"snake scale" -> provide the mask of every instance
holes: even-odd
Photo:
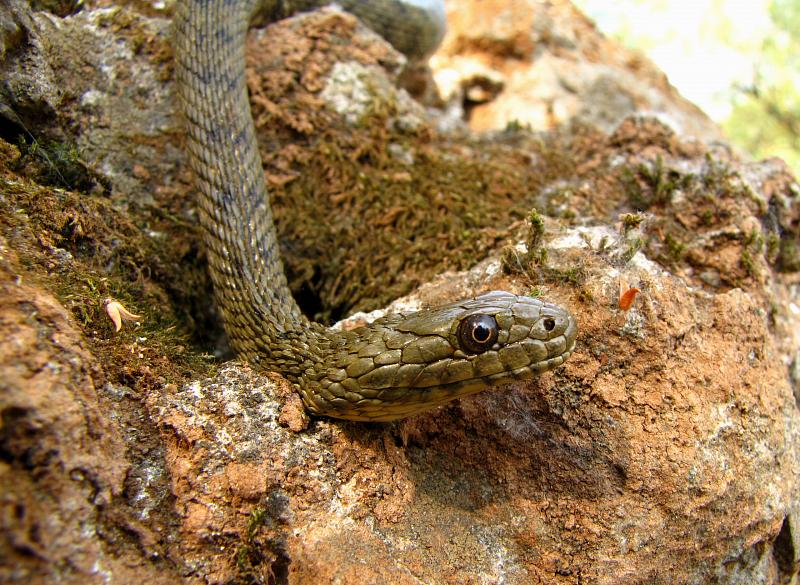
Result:
[[[495,385],[528,378],[562,364],[574,350],[577,327],[574,317],[559,306],[536,299],[495,291],[444,306],[405,314],[391,314],[349,332],[329,329],[304,317],[291,295],[283,269],[245,84],[245,37],[255,11],[286,11],[285,3],[266,5],[256,0],[179,0],[176,9],[176,69],[179,96],[188,131],[187,150],[196,179],[198,215],[203,229],[215,295],[233,348],[242,358],[262,369],[280,372],[297,386],[306,408],[314,414],[354,420],[386,421],[408,416]],[[427,4],[428,0],[352,0],[338,3],[361,18],[409,55],[421,56],[434,50],[443,35],[444,10],[440,3]],[[306,9],[318,4],[310,0],[299,0],[291,9]]]

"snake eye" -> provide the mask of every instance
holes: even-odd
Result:
[[[546,331],[552,331],[555,327],[556,324],[554,319],[550,317],[546,317],[543,322],[543,326]]]
[[[460,322],[457,331],[457,337],[460,345],[463,350],[470,353],[481,353],[491,348],[498,338],[498,328],[496,320],[493,316],[476,314],[467,317]]]

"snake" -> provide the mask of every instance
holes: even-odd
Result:
[[[561,365],[575,350],[578,322],[568,310],[543,299],[497,291],[414,312],[389,313],[371,323],[348,330],[331,329],[304,316],[294,299],[285,276],[245,81],[245,40],[255,13],[273,20],[292,12],[317,7],[314,0],[263,1],[255,0],[179,0],[175,9],[175,65],[178,98],[186,127],[186,153],[195,178],[196,202],[214,293],[234,353],[258,370],[277,372],[294,384],[307,411],[314,415],[360,421],[391,421],[432,409],[449,401],[499,385],[530,378]],[[439,0],[346,0],[339,3],[413,59],[432,53],[444,34],[444,7]]]

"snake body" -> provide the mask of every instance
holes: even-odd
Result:
[[[263,369],[277,371],[296,384],[307,410],[315,414],[354,420],[386,421],[404,417],[498,384],[531,377],[560,365],[573,351],[578,326],[568,311],[545,301],[496,291],[434,309],[404,314],[392,314],[351,331],[335,331],[305,318],[290,293],[281,260],[245,85],[245,36],[254,11],[277,8],[254,0],[179,0],[176,9],[176,69],[179,96],[188,131],[187,148],[196,179],[199,220],[202,225],[215,294],[232,346],[242,358]],[[417,57],[430,52],[439,42],[443,29],[443,10],[440,4],[427,5],[425,0],[351,0],[339,3],[362,18],[404,51]],[[295,8],[312,8],[317,2],[300,0]]]

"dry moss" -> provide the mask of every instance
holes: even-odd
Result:
[[[508,240],[533,205],[541,200],[541,187],[554,173],[543,165],[552,155],[540,144],[542,165],[531,165],[531,156],[498,144],[473,143],[467,149],[430,137],[410,136],[386,129],[389,124],[375,119],[367,127],[331,130],[309,147],[310,154],[293,180],[272,190],[284,260],[292,289],[307,312],[321,321],[334,320],[356,310],[373,310],[446,270],[466,270]]]
[[[277,224],[282,254],[290,285],[303,310],[314,319],[328,323],[354,311],[376,309],[445,271],[467,269],[509,240],[532,208],[565,210],[564,193],[543,193],[543,186],[574,174],[567,152],[530,136],[528,132],[508,132],[490,139],[452,142],[440,134],[383,81],[381,75],[367,75],[359,91],[370,93],[369,105],[353,125],[325,106],[322,96],[334,64],[358,61],[360,68],[385,67],[392,57],[371,40],[365,43],[354,33],[356,22],[337,14],[324,14],[302,20],[290,29],[275,25],[270,31],[270,42],[252,39],[248,46],[248,87]],[[312,43],[296,40],[306,26]]]

